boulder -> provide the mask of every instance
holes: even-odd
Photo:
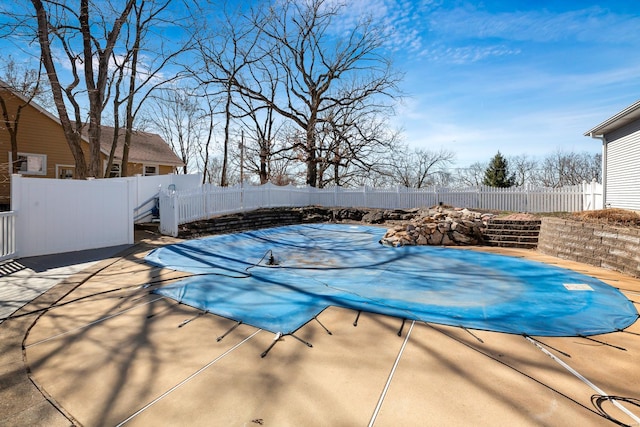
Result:
[[[362,220],[364,222],[374,224],[379,224],[384,222],[385,221],[383,212],[379,211],[371,211],[363,215]]]

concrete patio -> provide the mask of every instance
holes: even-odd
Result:
[[[0,425],[87,426],[141,425],[335,426],[464,425],[495,426],[640,425],[640,321],[623,331],[594,337],[546,338],[504,334],[407,321],[399,335],[403,319],[330,307],[296,333],[280,339],[264,358],[260,355],[274,343],[274,334],[194,309],[148,293],[155,286],[167,283],[185,273],[158,269],[143,262],[144,255],[153,248],[176,240],[151,234],[139,234],[136,245],[68,277],[0,324]],[[617,273],[543,255],[531,250],[479,248],[471,248],[527,258],[572,269],[598,278],[619,289],[633,302],[640,301],[640,280]],[[603,394],[621,397],[616,400],[602,398]]]

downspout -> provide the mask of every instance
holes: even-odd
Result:
[[[601,167],[602,171],[601,172],[602,174],[603,208],[607,207],[606,195],[607,183],[607,143],[605,135],[597,135],[592,132],[588,135],[594,139],[600,139],[602,143],[602,163]]]

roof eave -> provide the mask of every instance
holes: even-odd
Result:
[[[58,124],[62,127],[62,123],[60,119],[45,109],[34,101],[29,99],[9,86],[7,83],[0,79],[0,87],[11,92],[15,96],[35,109],[40,113],[52,120]],[[89,139],[83,135],[80,135],[81,140],[89,144]],[[110,153],[107,151],[103,151],[101,147],[101,152],[106,155]]]
[[[640,118],[640,100],[639,100],[596,126],[584,133],[584,136],[595,137],[601,137],[608,133],[621,127],[632,121]]]

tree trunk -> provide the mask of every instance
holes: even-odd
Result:
[[[226,89],[225,114],[224,143],[223,150],[223,162],[222,166],[220,186],[224,187],[228,186],[227,174],[228,164],[228,157],[229,135],[231,116],[231,82],[228,82]]]
[[[48,35],[49,25],[47,13],[41,0],[32,0],[36,13],[38,28],[38,38],[41,49],[41,59],[47,73],[50,83],[54,101],[63,130],[68,144],[75,161],[75,179],[85,179],[87,175],[87,166],[82,148],[80,135],[77,130],[72,127],[63,97],[62,88],[58,78],[53,59]],[[81,125],[77,123],[77,128]]]
[[[17,138],[19,119],[23,105],[19,105],[13,119],[10,118],[7,106],[3,97],[0,94],[0,105],[2,112],[5,129],[9,132],[10,138],[11,155],[12,163],[8,172],[11,173],[18,173],[18,165],[17,161],[18,157],[18,149]]]
[[[313,187],[317,187],[317,165],[316,152],[315,129],[315,119],[312,117],[307,125],[306,136],[306,164],[307,168],[306,179],[306,184]]]
[[[268,152],[267,141],[262,141],[260,145],[260,152],[259,156],[260,160],[260,173],[259,171],[260,179],[260,183],[263,184],[267,183],[269,179],[267,166]]]

